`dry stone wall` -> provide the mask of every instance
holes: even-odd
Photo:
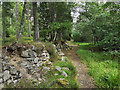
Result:
[[[44,75],[46,72],[53,68],[53,63],[49,60],[50,58],[50,56],[48,52],[44,49],[40,52],[42,52],[39,56],[36,51],[37,49],[38,48],[34,46],[31,50],[31,48],[28,48],[24,50],[19,54],[21,55],[10,55],[13,57],[2,55],[0,55],[0,63],[2,64],[0,64],[2,68],[0,68],[1,72],[0,73],[0,88],[3,88],[4,86],[4,84],[16,83],[20,82],[21,77],[22,78],[31,79],[34,81],[36,81],[36,84],[38,84],[42,82],[44,79],[45,81]],[[25,47],[24,45],[23,47]],[[17,48],[16,46],[15,48]],[[14,49],[13,51],[15,51]]]

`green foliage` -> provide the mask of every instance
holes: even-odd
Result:
[[[53,59],[56,55],[54,45],[53,47],[52,43],[45,43],[45,48],[48,52]]]
[[[31,37],[21,37],[18,42],[18,43],[22,44],[29,43],[33,43],[33,38]],[[3,42],[3,46],[8,46],[16,41],[17,41],[15,36],[11,36],[7,38],[6,37],[5,44]]]
[[[10,26],[8,29],[7,27],[6,36],[15,35],[16,31],[15,32],[15,27]]]
[[[80,55],[80,59],[83,60],[81,61],[87,64],[89,68],[89,73],[92,77],[93,76],[94,79],[99,88],[118,88],[119,81],[118,80],[118,59],[119,58],[115,57],[113,62],[112,59],[111,61],[112,57],[109,53],[106,54],[105,52],[97,53],[99,52],[94,52],[94,53],[88,50],[89,47],[90,49],[90,45],[87,45],[79,43],[80,46],[77,52],[77,55]]]
[[[120,40],[119,35],[120,31],[119,29],[120,21],[119,8],[118,10],[119,4],[112,2],[108,2],[104,4],[100,3],[92,2],[93,3],[89,2],[86,2],[82,7],[84,11],[80,13],[79,19],[76,25],[76,31],[74,31],[73,37],[75,41],[84,42],[90,42],[92,41],[94,45],[96,45],[99,49],[99,46],[100,48],[101,46],[104,51],[116,51],[114,52],[118,51],[118,53],[120,49],[119,45],[120,47]],[[115,53],[114,55],[116,55]]]
[[[53,88],[59,88],[57,87],[62,88],[78,88],[79,87],[75,79],[74,78],[76,74],[76,69],[71,62],[71,61],[66,58],[66,62],[64,62],[58,61],[54,62],[54,66],[60,66],[62,69],[62,67],[66,67],[70,69],[68,70],[61,69],[64,71],[68,74],[68,77],[64,77],[64,76],[60,74],[62,73],[54,69],[53,70],[48,72],[46,75],[46,77],[48,77],[47,81],[45,82],[47,83],[51,83],[49,84],[45,84],[44,82],[44,86],[48,88],[52,87]],[[69,83],[67,84],[65,84],[67,82],[62,82],[64,83],[62,86],[60,83],[59,84],[57,80],[61,78],[65,78],[63,79]],[[58,75],[56,76],[53,75],[56,73],[58,73]]]
[[[76,74],[76,69],[73,65],[71,61],[61,62],[62,61],[58,61],[54,63],[55,66],[66,67],[68,67],[71,71],[72,72],[67,71],[68,74],[70,74],[70,76],[75,76]]]
[[[89,71],[92,76],[94,76],[94,79],[99,86],[99,88],[117,88],[118,86],[119,81],[118,78],[118,63],[117,62],[113,62],[109,60],[105,61],[99,63],[93,62],[89,63],[91,64],[89,65],[90,69]]]

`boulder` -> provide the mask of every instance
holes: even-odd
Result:
[[[47,62],[48,65],[52,65],[53,63],[50,61]]]
[[[22,51],[21,56],[25,58],[36,57],[37,57],[37,53],[36,53],[30,49],[29,49],[25,51]]]
[[[3,76],[3,73],[0,73],[0,78],[4,77]]]
[[[60,55],[58,56],[64,56],[64,53],[62,52],[58,54]]]
[[[19,80],[14,80],[13,82],[14,84],[19,82]]]
[[[38,63],[39,59],[37,56],[34,60],[34,63]]]
[[[7,82],[8,85],[12,83],[12,80],[9,79]]]
[[[12,76],[10,75],[8,70],[7,70],[3,72],[3,77],[5,83],[6,81]]]
[[[0,85],[0,89],[4,88],[4,84],[2,82]]]
[[[12,75],[17,75],[17,71],[16,68],[15,68],[11,70],[10,73]]]
[[[11,69],[10,68],[10,67],[6,65],[3,67],[3,71]]]
[[[62,71],[62,75],[66,77],[68,76],[66,72],[64,71]]]
[[[43,67],[44,70],[50,70],[50,67]]]
[[[0,52],[0,57],[2,60],[2,54]]]
[[[45,57],[46,57],[46,53],[42,53],[42,56]]]
[[[61,68],[64,70],[69,70],[69,68],[65,67]]]
[[[14,65],[10,65],[10,69],[15,69],[15,66]]]
[[[33,62],[34,58],[26,58],[27,60],[31,62],[32,60]]]
[[[33,45],[32,50],[36,52],[37,51],[37,47],[35,45],[34,47]]]
[[[43,53],[47,53],[47,50],[43,50]]]
[[[4,81],[2,80],[4,79],[0,78],[0,84]]]
[[[43,65],[40,63],[41,64],[37,63],[36,66],[39,67]]]
[[[38,73],[34,73],[34,77],[35,76],[38,78],[40,78],[40,74]]]
[[[64,87],[66,87],[69,83],[67,82],[69,81],[63,78],[61,78],[56,80],[60,85],[62,85]]]
[[[53,75],[57,76],[60,74],[56,73]]]
[[[61,67],[57,66],[55,66],[55,70],[59,71],[60,73],[61,71]]]

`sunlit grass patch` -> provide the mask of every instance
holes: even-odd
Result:
[[[81,61],[86,64],[89,68],[89,74],[92,76],[96,83],[99,88],[117,88],[119,83],[118,77],[119,79],[118,72],[118,60],[116,57],[113,61],[112,58],[112,56],[106,52],[93,52],[88,49],[89,47],[90,49],[90,45],[81,44],[80,42],[79,47],[79,48],[77,52],[76,52],[78,56],[80,56]]]

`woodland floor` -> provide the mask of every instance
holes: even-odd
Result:
[[[78,83],[80,86],[80,88],[96,88],[95,84],[91,76],[89,76],[88,71],[88,69],[86,65],[82,63],[81,64],[80,58],[76,55],[76,51],[77,51],[79,46],[74,46],[72,50],[64,51],[65,55],[66,56],[71,60],[72,60],[73,65],[76,67],[77,74],[76,77],[75,77],[78,82]]]

